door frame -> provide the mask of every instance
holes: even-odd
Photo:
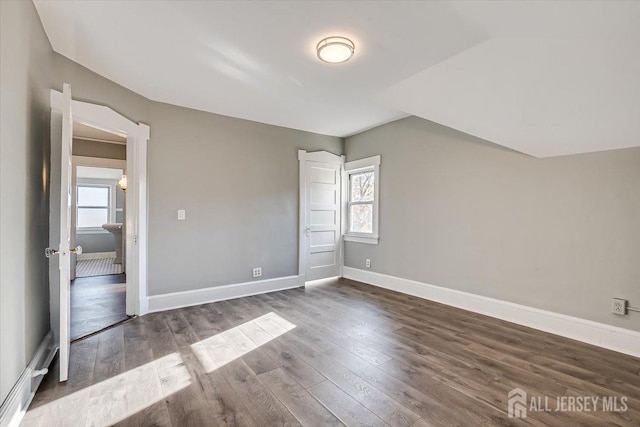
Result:
[[[148,313],[147,250],[148,211],[147,200],[147,147],[150,136],[150,127],[143,123],[135,123],[109,107],[80,101],[72,100],[72,113],[73,121],[80,123],[127,138],[126,168],[127,174],[127,190],[125,196],[127,211],[125,220],[126,234],[126,261],[127,269],[126,294],[126,311],[128,315],[142,315]],[[64,104],[62,93],[52,89],[50,94],[51,111],[61,112]]]
[[[341,198],[340,239],[339,243],[340,251],[339,259],[340,271],[340,275],[342,275],[344,263],[344,245],[343,238],[345,230],[344,188],[344,171],[345,155],[338,155],[325,151],[308,152],[305,150],[298,150],[299,170],[299,227],[298,231],[299,237],[298,271],[299,285],[304,288],[306,281],[307,260],[306,251],[306,218],[307,200],[306,196],[307,188],[306,183],[307,161],[323,163],[340,164],[340,187],[342,195]]]

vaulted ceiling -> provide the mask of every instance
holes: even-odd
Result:
[[[521,2],[414,1],[372,2],[279,1],[248,2],[134,1],[34,1],[54,51],[150,99],[216,113],[313,132],[344,137],[408,115],[418,116],[537,157],[543,157],[640,146],[640,2],[591,1]],[[328,65],[316,59],[315,45],[323,36],[344,35],[356,43],[356,55],[346,64]]]

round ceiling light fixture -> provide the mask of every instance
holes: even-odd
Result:
[[[328,63],[342,63],[348,61],[353,56],[355,47],[353,42],[347,38],[338,36],[333,36],[322,39],[316,46],[318,59]]]

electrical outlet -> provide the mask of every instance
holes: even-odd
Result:
[[[371,266],[371,261],[370,259],[366,259],[365,262],[365,266],[366,268],[370,268]]]
[[[178,210],[178,220],[185,220],[186,218],[186,211],[184,210]]]
[[[259,267],[257,268],[253,268],[253,277],[260,277],[262,274],[261,268]]]
[[[612,303],[612,313],[620,315],[626,315],[627,313],[627,300],[623,299],[613,298]]]

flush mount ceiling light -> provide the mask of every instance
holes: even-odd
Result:
[[[320,41],[316,46],[318,59],[328,63],[342,63],[348,61],[353,55],[355,46],[352,41],[344,37],[336,36],[328,37]]]

